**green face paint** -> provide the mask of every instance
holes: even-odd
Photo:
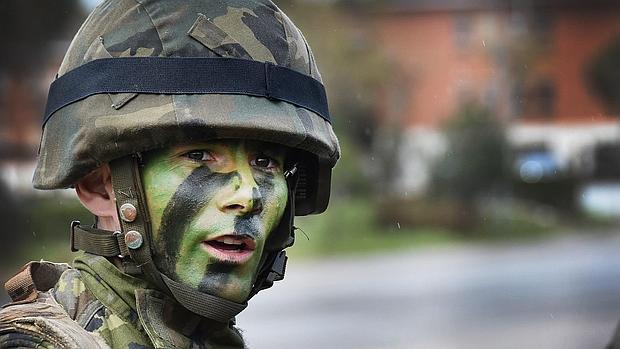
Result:
[[[220,141],[210,143],[164,149],[146,154],[143,180],[147,203],[152,223],[154,260],[160,270],[171,278],[204,292],[238,302],[244,301],[250,292],[266,240],[271,232],[277,227],[286,207],[288,192],[283,172],[284,148],[260,142],[230,141]]]

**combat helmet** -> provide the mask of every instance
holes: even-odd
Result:
[[[290,199],[280,225],[267,241],[258,274],[250,297],[283,277],[286,258],[284,249],[294,243],[293,216],[321,213],[328,206],[331,170],[340,156],[338,141],[332,130],[325,92],[312,52],[301,32],[277,6],[267,0],[107,0],[94,9],[73,39],[50,90],[44,118],[42,139],[33,184],[37,189],[54,189],[71,187],[81,178],[105,163],[110,163],[113,185],[122,229],[118,232],[108,232],[74,222],[71,229],[71,248],[110,257],[121,256],[128,273],[140,274],[191,311],[214,320],[226,322],[247,306],[193,290],[169,278],[157,269],[151,255],[151,235],[140,177],[140,157],[143,152],[178,144],[219,139],[241,138],[277,143],[297,150],[297,157],[286,173]]]

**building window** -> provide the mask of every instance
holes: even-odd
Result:
[[[465,50],[470,47],[472,42],[473,28],[473,19],[471,15],[467,13],[457,13],[454,17],[455,41],[456,47],[461,50]]]
[[[538,81],[525,88],[523,102],[523,112],[524,116],[541,117],[549,117],[553,116],[555,103],[555,97],[556,93],[555,86],[551,80],[552,79],[543,79]]]
[[[553,16],[549,11],[533,10],[516,12],[511,16],[511,30],[514,41],[518,43],[519,46],[526,46],[533,45],[542,50],[548,50],[553,44],[553,33],[554,27]]]
[[[531,14],[530,23],[531,33],[536,43],[544,50],[548,49],[552,46],[553,42],[553,18],[549,12],[545,11],[537,11]]]

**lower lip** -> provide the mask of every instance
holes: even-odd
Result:
[[[231,263],[236,264],[241,264],[247,262],[251,258],[254,251],[252,250],[244,250],[240,251],[230,250],[221,250],[214,247],[204,242],[203,241],[202,246],[210,255],[223,262]]]

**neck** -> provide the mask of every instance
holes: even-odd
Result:
[[[120,226],[119,224],[113,217],[109,216],[97,216],[97,228],[99,229],[111,231],[116,231],[120,230]]]

